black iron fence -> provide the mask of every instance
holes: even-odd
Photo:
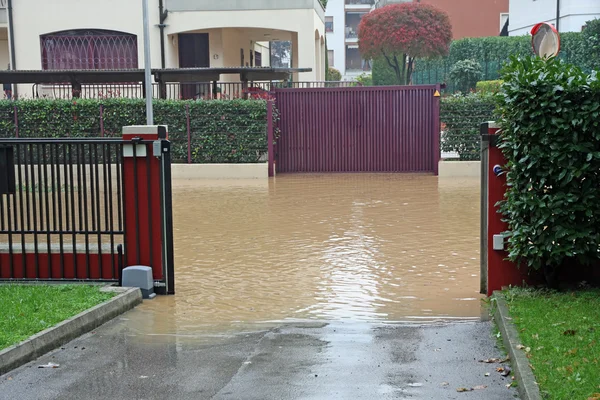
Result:
[[[296,82],[272,81],[270,82],[212,82],[172,83],[166,83],[161,87],[158,83],[153,84],[152,92],[154,98],[162,98],[174,100],[187,99],[207,100],[216,99],[232,99],[241,98],[256,92],[269,92],[277,88],[306,88],[329,87],[349,87],[356,86],[357,82],[349,81],[310,81]],[[117,98],[142,98],[146,95],[143,83],[114,84],[110,82],[105,84],[82,84],[80,89],[74,90],[71,84],[34,84],[32,91],[33,97],[38,98],[61,99],[70,99],[74,97],[90,99]]]
[[[143,232],[130,221],[156,217],[150,215],[151,203],[156,196],[149,183],[141,182],[137,175],[138,162],[126,175],[125,157],[138,157],[143,150],[147,172],[151,170],[154,141],[135,140],[135,144],[119,139],[82,138],[78,139],[0,139],[0,280],[63,280],[118,281],[127,252],[138,255],[132,259],[139,262],[144,243],[156,243],[152,229]],[[149,203],[147,207],[126,207],[126,192],[139,204]],[[170,182],[164,189],[170,203]],[[127,238],[126,233],[136,231],[135,238]],[[170,180],[170,170],[160,173]],[[172,244],[172,228],[168,238]]]

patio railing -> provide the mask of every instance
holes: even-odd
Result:
[[[259,91],[268,92],[276,88],[310,88],[349,87],[356,86],[356,82],[350,81],[303,81],[301,82],[215,82],[175,83],[166,83],[164,87],[163,98],[174,100],[185,99],[201,100],[242,98],[249,93]],[[75,97],[87,99],[118,98],[144,98],[145,92],[143,83],[108,83],[104,84],[82,84],[80,91],[75,92],[70,84],[33,84],[32,94],[34,98],[63,99],[70,99]],[[155,83],[152,88],[153,98],[160,98],[160,87]]]

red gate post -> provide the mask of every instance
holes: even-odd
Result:
[[[509,285],[517,286],[529,280],[524,270],[518,269],[516,265],[506,259],[508,254],[506,250],[507,240],[502,234],[508,230],[508,224],[502,220],[497,203],[503,199],[506,191],[506,174],[504,170],[506,160],[502,152],[497,146],[500,130],[498,125],[493,122],[486,122],[481,125],[482,145],[482,197],[482,235],[485,235],[485,240],[482,240],[481,256],[482,260],[482,292],[490,296],[493,292]]]
[[[155,285],[155,291],[160,294],[174,291],[173,282],[168,282],[172,276],[172,265],[166,266],[173,258],[165,256],[165,225],[163,207],[164,200],[162,163],[161,156],[157,156],[156,151],[160,154],[165,150],[161,144],[168,138],[167,126],[128,126],[123,128],[123,139],[125,143],[123,147],[123,201],[125,225],[124,230],[125,256],[125,267],[132,266],[148,266],[152,268]],[[167,178],[170,180],[170,171]]]

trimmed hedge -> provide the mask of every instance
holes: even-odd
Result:
[[[494,120],[495,101],[493,96],[485,94],[474,93],[464,96],[460,95],[443,97],[441,103],[440,119],[443,131],[442,135],[441,148],[443,152],[457,152],[461,161],[480,160],[480,133],[479,128],[482,122]]]
[[[262,100],[241,100],[206,101],[154,100],[154,116],[156,124],[168,125],[170,139],[172,143],[172,158],[174,163],[183,163],[188,161],[188,115],[190,127],[192,163],[253,163],[262,161],[267,153],[267,102]],[[35,137],[41,138],[54,137],[97,137],[103,135],[107,137],[120,137],[123,126],[145,124],[145,102],[141,99],[115,99],[97,100],[38,100],[0,101],[0,137],[15,137],[17,128],[20,138]]]
[[[509,259],[534,270],[543,270],[549,283],[554,283],[559,269],[596,263],[600,260],[600,159],[600,81],[595,73],[587,76],[581,69],[556,59],[546,61],[532,57],[521,59],[513,58],[503,72],[502,96],[498,96],[501,131],[500,146],[507,160],[507,192],[500,208],[509,225]]]
[[[447,90],[452,92],[456,89],[454,83],[449,81],[449,74],[451,69],[457,62],[469,59],[477,60],[482,66],[482,80],[499,80],[501,66],[508,60],[511,55],[527,56],[532,54],[531,41],[531,36],[515,36],[499,37],[464,38],[452,42],[448,57],[434,60],[416,60],[413,78],[413,84],[432,84],[444,82],[448,84]],[[593,42],[585,39],[581,32],[566,32],[561,34],[561,51],[558,57],[587,71],[598,67],[589,56]],[[373,78],[376,85],[385,80],[389,85],[389,74],[393,72],[384,60],[374,60],[373,71]]]
[[[500,91],[503,81],[501,80],[494,80],[492,81],[481,81],[477,82],[476,86],[476,90],[478,93],[489,94],[497,93]]]

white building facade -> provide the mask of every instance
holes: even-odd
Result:
[[[370,75],[372,63],[362,59],[358,47],[358,26],[363,16],[370,12],[376,0],[329,0],[327,6],[325,15],[328,56],[329,66],[335,68],[341,72],[343,80],[353,80],[358,76],[365,73]]]
[[[559,22],[558,26],[560,32],[581,32],[587,21],[600,17],[600,0],[510,0],[509,5],[509,35],[512,36],[524,35],[529,33],[534,25],[540,22],[547,22],[556,25],[557,17]]]
[[[319,0],[149,0],[150,42],[153,68],[268,66],[270,57],[269,41],[291,41],[292,68],[312,68],[311,72],[295,73],[295,81],[325,81],[325,11]],[[36,0],[0,0],[0,68],[7,69],[9,62],[17,70],[36,70],[135,69],[144,67],[142,4],[141,0],[110,0],[94,1],[62,0],[58,1]],[[19,85],[19,93],[24,94],[31,90],[31,85]],[[238,81],[241,77],[224,75],[223,81]]]

